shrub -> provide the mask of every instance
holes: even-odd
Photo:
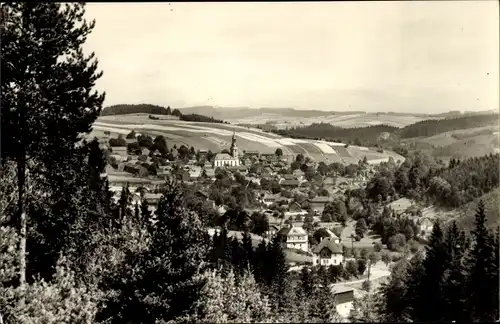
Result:
[[[126,139],[134,139],[136,138],[136,134],[134,130],[133,130],[128,134],[126,135]]]
[[[376,242],[374,245],[374,251],[376,252],[380,252],[382,249],[382,244],[380,242]]]
[[[363,282],[362,285],[362,289],[366,291],[369,291],[371,287],[372,286],[370,281],[367,280]]]
[[[52,281],[48,282],[41,280],[36,280],[34,283],[26,285],[24,294],[25,300],[24,306],[18,302],[22,293],[19,288],[9,288],[5,295],[7,300],[6,305],[2,305],[2,309],[6,322],[23,324],[34,323],[38,324],[47,323],[61,323],[65,324],[76,323],[89,323],[94,322],[94,318],[98,310],[98,305],[102,298],[101,292],[96,290],[91,290],[86,287],[77,284],[73,272],[69,270],[66,266],[62,265],[63,261],[59,261],[56,268],[56,272]]]
[[[419,248],[419,243],[412,239],[410,240],[409,240],[407,244],[411,253],[415,253],[418,252]]]
[[[400,233],[390,237],[387,243],[387,246],[389,250],[398,252],[402,250],[406,244],[406,237],[404,236],[405,235]]]
[[[398,253],[399,254],[393,254],[391,258],[392,261],[395,262],[396,262],[402,259],[402,255]]]
[[[111,138],[109,141],[109,145],[112,147],[126,146],[127,144],[126,140],[122,138],[115,138],[117,139]]]

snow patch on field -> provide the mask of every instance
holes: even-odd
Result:
[[[294,144],[309,143],[311,142],[307,140],[295,139],[290,139],[290,141]]]
[[[316,146],[324,153],[329,154],[337,154],[337,152],[330,146],[324,143],[320,143],[316,142],[317,143],[312,143]]]
[[[274,140],[282,145],[295,145],[295,144],[291,139],[287,138],[282,138],[280,139],[279,139]]]
[[[366,161],[371,165],[375,165],[379,164],[383,162],[388,162],[389,158],[387,157],[388,158],[375,159]]]

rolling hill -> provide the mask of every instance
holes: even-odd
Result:
[[[345,164],[356,163],[365,156],[370,163],[378,163],[393,157],[395,161],[405,159],[401,156],[391,151],[382,151],[376,149],[351,145],[347,147],[343,143],[314,140],[293,139],[262,131],[258,129],[227,124],[213,123],[189,122],[171,119],[165,119],[153,120],[149,119],[147,114],[127,114],[125,115],[102,116],[94,123],[93,130],[90,136],[102,136],[104,131],[109,131],[113,137],[119,134],[127,135],[132,129],[137,133],[146,133],[154,136],[163,135],[166,139],[169,146],[180,145],[219,152],[230,146],[231,138],[234,132],[236,139],[236,144],[241,151],[256,151],[262,153],[274,153],[277,148],[281,148],[284,155],[292,157],[297,154],[301,153],[317,161],[323,161],[327,163],[339,162]]]

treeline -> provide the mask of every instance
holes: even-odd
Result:
[[[450,131],[486,126],[498,124],[498,114],[489,114],[485,115],[477,115],[443,119],[437,120],[426,120],[409,125],[403,128],[398,132],[401,138],[409,138],[425,136],[431,136]]]
[[[129,114],[145,113],[149,114],[166,115],[174,115],[174,116],[178,115],[179,110],[174,108],[174,111],[171,111],[170,107],[166,108],[162,106],[150,104],[119,104],[117,105],[109,106],[103,109],[101,113],[102,116],[114,115]]]
[[[500,158],[499,154],[467,159],[463,161],[452,159],[448,165],[423,153],[415,152],[408,157],[399,167],[394,164],[384,163],[375,176],[371,179],[366,188],[366,196],[376,202],[383,202],[399,196],[403,196],[420,201],[430,202],[449,207],[457,207],[469,202],[498,187],[499,183],[499,168]]]
[[[273,132],[280,135],[293,138],[304,139],[310,139],[335,141],[362,146],[374,146],[379,136],[383,133],[393,133],[399,128],[386,125],[378,125],[355,128],[345,128],[334,126],[329,123],[321,123],[316,123],[303,127],[294,127],[286,129],[274,130]]]
[[[494,231],[488,231],[485,225],[485,211],[481,201],[476,212],[474,230],[468,235],[459,229],[454,222],[444,231],[439,223],[435,223],[425,255],[418,253],[409,260],[404,258],[393,266],[390,280],[382,285],[376,293],[355,301],[350,317],[353,322],[365,321],[378,322],[493,322],[498,320],[499,301],[499,253],[498,228]]]
[[[199,122],[216,123],[228,123],[223,121],[224,120],[215,119],[212,117],[208,117],[203,115],[195,114],[191,114],[185,115],[181,114],[179,119],[183,121]]]
[[[199,122],[224,123],[224,121],[198,114],[184,114],[178,109],[171,109],[169,105],[167,108],[161,106],[149,104],[121,104],[119,105],[115,105],[104,108],[101,112],[102,116],[114,115],[127,114],[135,114],[140,113],[158,115],[175,116],[184,121]],[[148,117],[151,119],[159,119],[151,115]]]

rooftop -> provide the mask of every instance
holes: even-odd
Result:
[[[307,235],[307,233],[302,227],[292,226],[293,227],[288,226],[281,229],[280,230],[277,234],[278,235],[290,236],[293,235]]]
[[[327,237],[328,238],[324,238],[314,249],[313,252],[317,254],[321,252],[324,248],[328,248],[332,253],[337,254],[343,254],[342,244],[337,244],[333,238]]]

